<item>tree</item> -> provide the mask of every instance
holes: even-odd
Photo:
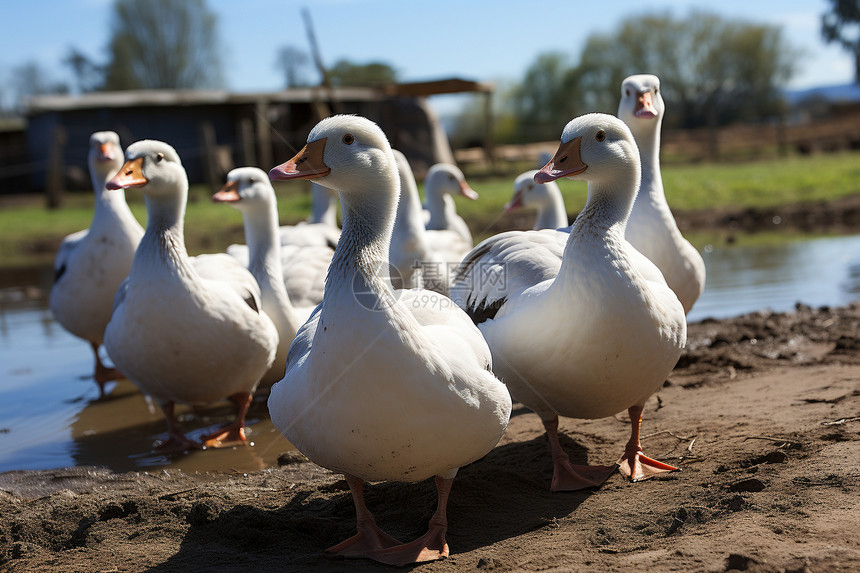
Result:
[[[97,91],[103,88],[105,77],[105,67],[94,62],[88,58],[85,54],[74,47],[70,47],[66,57],[62,63],[71,69],[77,83],[78,91],[82,93]]]
[[[578,79],[576,71],[567,64],[567,57],[558,51],[540,54],[527,70],[522,82],[510,93],[510,102],[513,114],[517,119],[516,138],[518,142],[556,139],[560,134],[561,129],[575,114],[575,98],[571,96],[576,90]]]
[[[36,62],[28,62],[12,69],[11,79],[8,83],[10,87],[13,101],[12,105],[19,111],[23,110],[26,98],[37,95],[50,94],[65,94],[69,92],[69,86],[65,83],[52,80],[47,72]]]
[[[277,53],[275,67],[281,70],[284,75],[284,84],[286,88],[309,85],[308,84],[304,70],[310,62],[310,58],[307,53],[293,46],[287,46],[281,47]]]
[[[110,60],[106,68],[105,89],[112,90],[137,89],[198,89],[218,87],[222,84],[221,69],[216,15],[209,10],[205,0],[152,0],[145,2],[134,0],[115,0],[112,21],[112,37],[109,44]]]
[[[762,119],[777,114],[781,108],[779,89],[787,83],[794,71],[795,52],[783,38],[780,28],[726,19],[713,14],[695,11],[682,20],[667,16],[635,16],[622,21],[615,31],[607,35],[592,35],[587,39],[576,74],[578,90],[571,94],[579,113],[596,110],[615,114],[622,78],[635,73],[652,73],[660,77],[668,110],[667,124],[686,127],[723,125],[733,121]]]
[[[329,79],[334,87],[354,86],[369,87],[376,87],[397,81],[397,73],[395,69],[383,62],[372,62],[365,64],[356,64],[342,58],[328,72]]]
[[[821,24],[822,35],[827,43],[837,42],[846,50],[852,53],[855,59],[855,83],[860,83],[860,0],[830,0],[831,9],[822,15]]]

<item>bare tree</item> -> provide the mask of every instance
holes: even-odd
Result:
[[[308,85],[304,71],[310,62],[310,58],[307,53],[296,47],[287,45],[280,48],[276,57],[275,67],[283,72],[286,88]]]
[[[83,93],[101,90],[104,83],[105,75],[105,67],[94,62],[82,52],[74,47],[70,47],[66,57],[63,61],[63,64],[70,68],[76,80],[78,91]]]
[[[69,86],[62,82],[53,80],[45,69],[35,62],[29,62],[12,68],[8,84],[11,100],[12,111],[22,112],[25,106],[26,99],[31,96],[46,94],[64,94],[69,92]]]
[[[830,0],[831,7],[829,12],[822,14],[821,27],[822,36],[827,43],[837,42],[846,50],[852,53],[855,59],[855,83],[860,83],[860,0]]]
[[[198,89],[219,87],[222,82],[216,15],[209,10],[205,0],[115,0],[112,24],[112,36],[109,48],[111,58],[107,66],[105,88],[110,90],[133,89]]]

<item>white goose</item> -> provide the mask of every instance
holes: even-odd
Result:
[[[637,249],[651,260],[662,272],[668,284],[677,295],[687,314],[704,290],[706,269],[701,255],[682,235],[672,214],[664,193],[659,158],[661,125],[666,108],[660,90],[659,80],[655,75],[642,74],[627,77],[622,84],[618,115],[629,127],[639,148],[642,166],[642,183],[636,198],[627,227],[626,238]]]
[[[123,156],[118,135],[110,131],[92,133],[89,142],[88,164],[95,195],[95,205],[93,218],[89,228],[66,237],[61,244],[54,263],[55,281],[50,294],[49,306],[55,319],[71,333],[90,342],[95,359],[94,377],[103,398],[105,382],[123,377],[118,369],[105,367],[99,356],[99,348],[103,341],[105,328],[111,316],[113,298],[119,286],[129,273],[136,248],[143,234],[143,229],[129,210],[123,190],[105,190],[105,182],[122,167]]]
[[[391,281],[394,289],[410,289],[420,287],[440,293],[446,293],[448,289],[448,282],[440,272],[445,266],[441,258],[429,246],[417,187],[411,167],[403,153],[397,150],[393,150],[400,181],[400,197],[398,202],[389,251],[389,262],[391,266]]]
[[[188,258],[184,241],[183,228],[188,186],[186,173],[176,152],[170,145],[145,139],[132,145],[126,151],[126,162],[117,175],[107,183],[107,189],[136,188],[145,194],[149,219],[144,236],[135,255],[129,276],[117,292],[113,314],[105,333],[105,346],[119,368],[145,393],[154,397],[163,409],[168,424],[169,440],[161,447],[183,449],[199,445],[187,438],[177,424],[174,414],[174,403],[203,404],[227,398],[237,404],[238,412],[234,422],[204,439],[206,445],[217,446],[245,441],[244,420],[254,390],[274,360],[278,342],[278,334],[271,320],[260,311],[260,289],[251,273],[226,254]]]
[[[445,296],[420,289],[393,291],[387,281],[388,253],[399,188],[395,158],[382,131],[371,121],[357,116],[336,116],[323,120],[310,132],[307,144],[293,159],[269,171],[272,179],[313,179],[339,192],[343,211],[343,231],[328,276],[323,302],[300,330],[289,352],[286,377],[272,388],[268,405],[273,422],[300,451],[317,464],[345,474],[355,502],[358,534],[328,550],[349,557],[361,556],[396,565],[435,559],[449,554],[445,540],[447,496],[458,468],[483,456],[495,446],[507,425],[511,404],[507,389],[490,373],[490,351],[469,318]],[[381,531],[363,502],[363,481],[391,480],[418,481],[435,475],[439,502],[427,535],[404,545]]]
[[[458,194],[472,200],[478,199],[478,194],[468,185],[462,172],[456,165],[445,163],[439,163],[430,167],[424,179],[426,219],[426,229],[431,230],[450,230],[455,231],[462,236],[464,240],[473,246],[473,239],[467,224],[456,212],[456,205],[451,195]]]
[[[558,417],[599,418],[627,409],[632,423],[631,436],[620,462],[622,471],[637,481],[674,468],[643,456],[639,442],[641,414],[646,400],[659,388],[679,357],[685,343],[686,323],[682,305],[663,279],[659,270],[624,239],[624,230],[641,176],[638,151],[628,128],[616,117],[593,113],[572,120],[563,131],[560,147],[551,162],[534,177],[541,184],[563,177],[588,181],[588,202],[569,230],[510,231],[481,242],[464,261],[451,292],[478,324],[492,351],[495,373],[507,384],[513,396],[541,416],[548,434],[554,463],[553,491],[598,486],[614,470],[614,466],[573,466],[560,446],[557,435]]]
[[[336,195],[330,190],[315,182],[311,182],[311,212],[306,223],[315,224],[324,224],[337,230],[339,235],[339,228],[337,224],[337,208]]]
[[[553,181],[542,184],[536,183],[533,179],[538,170],[531,170],[523,173],[514,180],[514,194],[511,200],[505,207],[505,212],[509,213],[524,207],[533,207],[537,210],[533,230],[548,229],[556,229],[568,227],[568,219],[562,195],[557,183]]]
[[[396,159],[400,180],[400,194],[389,254],[390,263],[397,270],[392,272],[392,283],[394,287],[406,289],[420,287],[447,295],[449,291],[450,279],[463,257],[471,250],[472,244],[464,239],[459,233],[451,230],[429,230],[425,229],[417,185],[411,168],[405,156],[397,150],[393,150]]]
[[[277,355],[271,367],[262,380],[262,384],[269,385],[282,379],[285,371],[286,355],[298,329],[308,318],[314,306],[296,308],[291,302],[284,284],[281,256],[281,247],[278,235],[278,215],[275,194],[267,174],[260,169],[253,167],[244,167],[231,170],[227,177],[227,182],[222,189],[213,195],[213,201],[228,204],[242,213],[246,240],[250,254],[248,268],[260,287],[262,309],[272,320],[278,332],[279,340]]]

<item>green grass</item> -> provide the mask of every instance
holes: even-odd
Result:
[[[845,152],[825,155],[801,156],[754,162],[733,162],[693,165],[669,165],[663,167],[664,187],[671,206],[676,212],[720,208],[766,207],[805,201],[833,200],[860,192],[860,153]],[[28,202],[0,202],[0,266],[18,266],[50,263],[61,238],[70,233],[87,227],[91,218],[93,198],[89,193],[69,193],[62,209],[51,211],[44,209],[41,197],[34,197]],[[244,242],[241,215],[234,208],[209,202],[211,191],[203,186],[191,186],[185,226],[188,249],[191,254],[221,251],[230,243]],[[470,225],[477,240],[489,235],[514,227],[517,221],[530,220],[530,215],[504,215],[503,206],[511,198],[513,177],[496,177],[467,174],[470,185],[481,195],[477,202],[457,197],[457,209]],[[309,186],[305,183],[276,183],[280,217],[283,224],[292,224],[307,217],[310,209]],[[560,182],[568,213],[575,214],[583,207],[586,197],[585,183],[564,180]],[[129,191],[127,197],[134,213],[143,224],[146,220],[145,207],[140,193]],[[707,244],[710,236],[690,237],[696,245]]]
[[[693,211],[717,208],[730,208],[767,207],[808,201],[833,200],[846,196],[860,193],[860,153],[845,152],[827,155],[799,156],[754,162],[733,162],[692,165],[670,165],[661,167],[665,191],[673,211]],[[461,197],[456,198],[458,211],[470,224],[476,238],[510,228],[514,217],[503,215],[504,204],[511,199],[513,176],[505,179],[469,178],[470,185],[481,195],[479,201],[470,201]],[[577,214],[587,199],[585,183],[562,180],[560,184],[568,213]]]

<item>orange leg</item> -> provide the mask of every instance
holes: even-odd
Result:
[[[415,541],[387,549],[383,549],[372,552],[368,556],[377,561],[391,565],[399,566],[435,560],[449,556],[449,549],[445,539],[445,535],[447,531],[447,518],[446,511],[449,493],[453,483],[453,478],[449,479],[436,476],[435,481],[437,489],[438,502],[436,511],[429,522],[429,528],[427,533]]]
[[[571,464],[568,456],[561,447],[558,437],[558,416],[552,420],[543,422],[549,439],[554,467],[554,473],[551,485],[551,491],[572,491],[599,486],[615,471],[616,466],[588,466]]]
[[[242,445],[247,442],[244,429],[245,427],[245,417],[252,401],[252,395],[249,393],[238,393],[228,397],[237,407],[237,413],[234,421],[213,433],[202,437],[203,446],[216,448],[237,445]]]
[[[349,557],[369,557],[372,552],[401,545],[401,542],[379,529],[372,515],[365,505],[363,497],[363,480],[348,474],[344,474],[352,495],[356,511],[356,517],[358,533],[354,536],[338,544],[327,549],[327,552]]]
[[[167,441],[155,446],[158,451],[182,451],[192,449],[200,449],[201,445],[187,437],[179,426],[174,413],[175,405],[173,401],[162,403],[161,407],[167,421],[169,437]]]
[[[99,345],[91,341],[91,345],[95,359],[94,378],[99,387],[100,394],[99,397],[101,399],[105,397],[105,392],[104,387],[107,382],[124,378],[123,374],[117,368],[109,368],[103,364],[100,358],[99,351]]]
[[[678,468],[650,458],[643,454],[640,440],[641,418],[643,407],[639,406],[633,406],[628,409],[628,414],[631,421],[631,436],[626,446],[625,452],[618,462],[620,472],[630,477],[632,482],[641,481],[652,477],[657,474],[680,470]]]

